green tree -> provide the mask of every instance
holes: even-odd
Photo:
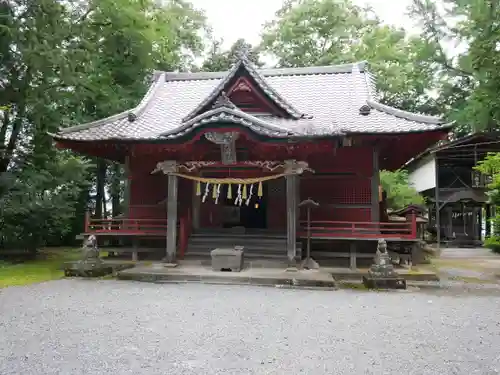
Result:
[[[495,0],[442,0],[438,1],[424,0],[414,0],[410,11],[413,17],[420,20],[423,28],[422,38],[436,46],[434,61],[439,65],[435,72],[442,79],[439,102],[449,115],[450,119],[457,122],[456,133],[461,134],[466,133],[472,130],[495,130],[499,128],[500,114],[500,103],[498,99],[498,93],[500,89],[500,47],[498,42],[500,38],[500,4]],[[445,43],[449,45],[457,46],[460,53],[449,54],[444,47]]]
[[[74,103],[73,118],[68,119],[70,123],[79,123],[106,117],[132,107],[139,101],[147,88],[150,75],[155,69],[170,70],[183,70],[191,66],[196,56],[200,55],[203,47],[202,32],[206,29],[204,15],[195,9],[188,3],[181,0],[172,0],[160,4],[153,1],[119,0],[93,0],[86,9],[81,9],[80,23],[78,27],[81,33],[87,62],[82,69],[82,79],[75,85],[82,88],[81,103]],[[95,217],[107,216],[106,175],[118,173],[119,169],[114,166],[108,170],[109,164],[101,159],[95,161],[97,166],[96,173]],[[119,200],[123,193],[121,189],[123,185],[116,183],[120,176],[111,176],[109,188],[114,215],[119,213]]]
[[[370,8],[364,8],[354,5],[351,0],[288,0],[276,14],[277,18],[265,26],[262,45],[265,50],[277,57],[279,66],[293,67],[298,66],[339,64],[362,60],[369,60],[371,69],[377,77],[377,87],[380,93],[380,99],[383,103],[407,110],[435,114],[440,112],[429,93],[438,86],[435,74],[433,58],[435,47],[434,43],[408,34],[404,30],[382,24]]]
[[[187,69],[202,51],[205,20],[204,15],[182,0],[170,0],[159,5],[153,1],[119,0],[95,0],[87,2],[61,2],[57,0],[13,0],[0,3],[0,243],[0,247],[24,247],[33,250],[44,244],[57,244],[74,237],[74,231],[82,228],[83,216],[91,190],[97,184],[102,192],[106,183],[111,186],[112,199],[115,210],[119,209],[121,170],[114,165],[108,170],[112,177],[106,180],[108,165],[100,161],[96,165],[87,159],[74,156],[71,152],[56,150],[47,132],[56,132],[58,127],[76,124],[108,116],[136,104],[146,89],[150,76],[154,69]],[[105,197],[103,193],[98,206],[105,207]]]
[[[81,159],[56,150],[52,146],[48,131],[54,131],[62,121],[61,104],[69,94],[62,85],[62,80],[71,75],[72,50],[65,48],[70,37],[69,30],[71,15],[58,1],[46,0],[36,1],[18,0],[1,3],[0,8],[1,25],[0,30],[1,61],[0,74],[0,98],[2,106],[0,140],[0,247],[19,247],[34,250],[51,239],[57,241],[68,231],[70,219],[75,213],[74,196],[78,195],[85,182],[85,169]]]
[[[476,169],[485,175],[491,176],[492,180],[488,187],[489,189],[488,194],[491,204],[497,207],[500,207],[500,153],[489,153],[485,159],[479,162],[475,169]],[[490,238],[487,238],[484,245],[491,249],[495,252],[500,253],[500,213],[497,212],[496,216],[492,220],[492,224],[493,230]]]
[[[380,181],[383,188],[387,195],[387,207],[394,210],[401,209],[411,204],[420,205],[425,203],[424,199],[410,184],[407,171],[403,170],[391,171],[386,171],[384,170],[380,172]]]
[[[228,71],[238,59],[239,54],[244,53],[251,62],[258,67],[262,67],[264,64],[260,59],[260,53],[259,49],[254,47],[243,39],[238,39],[231,47],[229,50],[223,50],[221,46],[223,42],[216,40],[211,42],[211,47],[207,57],[203,62],[201,68],[202,71],[209,71],[213,72],[220,71]]]

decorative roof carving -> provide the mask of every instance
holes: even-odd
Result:
[[[237,85],[233,90],[233,92],[243,91],[247,92],[251,92],[252,91],[250,86],[244,81],[242,81],[237,84]]]
[[[223,164],[235,164],[237,160],[235,143],[239,136],[239,133],[235,132],[221,132],[223,133],[215,132],[209,132],[205,134],[205,138],[215,144],[220,145],[221,151],[221,160]]]
[[[308,163],[305,161],[289,160],[285,160],[284,174],[295,174],[300,175],[304,173],[305,171],[314,172],[310,167],[309,169]]]
[[[229,144],[236,141],[239,137],[239,133],[237,132],[208,132],[206,133],[205,134],[205,138],[211,142],[216,144],[219,145]]]
[[[158,162],[155,168],[151,173],[152,174],[162,171],[165,174],[170,174],[179,172],[178,171],[178,166],[176,161],[166,160],[167,161]]]
[[[234,109],[237,109],[237,106],[233,104],[229,98],[223,90],[216,100],[211,109],[215,109],[223,107]]]

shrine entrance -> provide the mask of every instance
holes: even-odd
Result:
[[[225,228],[240,227],[256,229],[263,229],[267,228],[267,202],[266,185],[264,184],[263,193],[261,197],[253,195],[245,200],[240,204],[232,198],[228,198],[228,196],[234,197],[238,195],[238,185],[226,185],[223,192],[225,197],[222,202],[223,208],[223,213],[222,226]],[[228,194],[228,189],[232,189],[231,194]]]

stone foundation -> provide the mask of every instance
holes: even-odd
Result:
[[[406,280],[403,278],[383,278],[381,277],[377,278],[373,278],[369,276],[363,276],[363,284],[366,288],[373,289],[406,289],[407,285],[406,284]]]

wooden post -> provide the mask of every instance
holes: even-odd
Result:
[[[287,250],[288,266],[292,268],[296,267],[296,233],[297,211],[297,175],[286,175],[286,195],[287,217]]]
[[[378,150],[374,147],[373,152],[372,174],[371,181],[371,222],[380,222],[380,212],[379,189],[380,183],[379,160],[379,154]],[[376,228],[376,229],[378,233],[378,228]]]
[[[133,241],[133,242],[132,261],[137,262],[138,260],[138,254],[139,240],[138,238],[134,238]]]
[[[486,237],[490,237],[492,232],[491,229],[491,205],[489,204],[487,204],[485,208],[485,216],[486,224],[485,222],[486,228],[485,235]]]
[[[435,156],[435,198],[436,220],[435,219],[436,226],[436,230],[437,248],[439,251],[440,247],[441,236],[440,219],[440,213],[439,192],[439,164],[437,156]]]
[[[452,226],[453,220],[453,207],[449,205],[448,205],[445,210],[448,223],[447,228],[447,237],[450,238],[452,237],[453,233],[453,224]]]
[[[356,245],[355,241],[351,241],[350,244],[350,269],[352,270],[356,270],[357,268],[357,256]]]
[[[477,238],[481,241],[483,241],[483,206],[479,206],[481,207],[478,207],[478,218],[479,234],[479,238]]]
[[[472,209],[472,219],[471,221],[474,240],[480,240],[481,233],[479,219],[479,209],[477,206],[473,206]]]
[[[416,215],[414,211],[412,211],[411,216],[411,237],[412,239],[416,239],[417,237],[417,228]]]
[[[168,176],[168,187],[167,210],[167,239],[166,258],[164,259],[167,263],[172,265],[176,263],[177,232],[177,216],[178,194],[178,176],[170,174]]]
[[[193,186],[192,207],[192,225],[193,229],[199,229],[200,225],[200,210],[201,196],[197,196],[196,193],[196,186],[197,182],[193,180]]]

